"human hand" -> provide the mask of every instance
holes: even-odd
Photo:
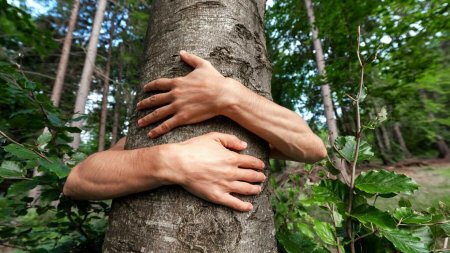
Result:
[[[208,134],[193,138],[182,143],[168,144],[170,148],[162,153],[164,157],[160,160],[164,161],[165,174],[162,178],[169,178],[168,182],[180,185],[188,191],[197,196],[208,201],[235,209],[241,211],[250,211],[253,207],[251,203],[245,202],[230,194],[235,193],[243,195],[258,195],[261,191],[261,186],[250,183],[259,183],[265,181],[266,177],[261,171],[264,167],[264,163],[260,160],[252,156],[239,154],[228,149],[240,151],[246,148],[247,144],[236,137],[232,135],[212,132]]]
[[[149,132],[149,137],[154,138],[166,133],[178,126],[197,123],[221,114],[224,108],[232,97],[229,93],[237,83],[233,80],[223,76],[207,61],[195,55],[181,51],[180,56],[183,61],[195,68],[192,72],[185,76],[171,79],[167,78],[163,78],[152,81],[144,86],[144,91],[165,91],[149,97],[139,102],[136,106],[139,110],[162,106],[138,121],[138,126],[143,127],[163,119],[169,118]]]

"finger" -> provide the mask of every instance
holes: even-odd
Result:
[[[265,165],[263,161],[259,159],[249,155],[246,155],[238,154],[238,166],[244,168],[261,170],[264,169]]]
[[[236,180],[254,183],[258,183],[263,182],[266,180],[266,176],[263,173],[259,172],[249,169],[235,169],[232,174],[231,178],[229,179],[234,180]]]
[[[255,185],[245,182],[237,181],[233,181],[229,186],[229,188],[230,192],[231,192],[243,195],[256,195],[260,193],[262,189],[260,185]]]
[[[245,202],[227,193],[228,194],[223,194],[219,200],[218,199],[217,204],[221,204],[222,205],[227,206],[236,210],[244,212],[250,211],[253,209],[253,205],[251,203],[247,202]]]
[[[172,98],[170,94],[168,93],[159,93],[161,94],[157,94],[144,99],[137,104],[137,109],[145,109],[153,107],[159,106],[170,103],[172,100]]]
[[[157,109],[152,112],[144,117],[138,120],[138,126],[140,127],[144,127],[148,125],[163,119],[173,114],[174,114],[175,110],[174,111],[173,106],[168,105]]]
[[[243,141],[240,140],[240,139],[233,135],[220,133],[214,132],[211,133],[211,135],[225,147],[230,149],[237,150],[239,151],[244,149],[247,147],[247,143]]]
[[[174,83],[173,79],[165,78],[161,78],[152,81],[145,85],[144,86],[144,90],[145,92],[154,91],[166,91],[170,90],[174,87]]]
[[[178,117],[176,116],[174,116],[165,121],[155,128],[150,131],[148,135],[151,138],[155,138],[164,134],[170,131],[176,127],[182,124]]]
[[[201,66],[207,63],[207,61],[193,54],[191,54],[183,50],[181,51],[180,52],[180,58],[186,63],[192,67],[196,68]]]

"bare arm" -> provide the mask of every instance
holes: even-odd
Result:
[[[274,155],[292,160],[308,162],[314,162],[324,158],[326,154],[326,150],[320,138],[314,134],[304,120],[297,114],[267,99],[256,94],[237,81],[232,79],[223,77],[210,63],[192,54],[180,52],[181,59],[196,69],[186,76],[172,79],[162,78],[151,82],[144,87],[146,91],[162,90],[167,92],[155,95],[141,101],[138,105],[139,110],[151,107],[164,105],[137,122],[142,127],[170,116],[167,120],[149,132],[149,136],[154,138],[166,133],[177,126],[196,123],[200,122],[218,115],[224,115],[269,142]]]
[[[195,195],[206,200],[242,211],[248,211],[252,209],[252,204],[240,200],[229,193],[236,193],[246,195],[255,195],[261,191],[261,187],[250,183],[259,183],[265,181],[265,175],[259,171],[264,168],[264,163],[259,159],[249,156],[239,154],[228,149],[243,150],[247,145],[234,136],[220,133],[211,133],[176,144],[169,144],[146,148],[131,150],[123,150],[125,139],[121,139],[116,145],[109,150],[93,154],[73,168],[64,186],[64,195],[80,199],[108,199],[153,189],[163,185],[178,184]]]

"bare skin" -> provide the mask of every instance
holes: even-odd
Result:
[[[252,184],[262,182],[267,178],[261,171],[264,167],[264,163],[260,160],[251,156],[239,154],[230,150],[242,151],[248,145],[232,135],[217,133],[210,133],[180,143],[161,145],[153,147],[131,150],[123,150],[125,138],[121,139],[116,145],[109,150],[93,154],[74,168],[71,172],[64,187],[64,195],[81,199],[108,199],[153,189],[164,185],[179,184],[194,195],[217,204],[224,205],[240,211],[248,211],[253,208],[251,204],[229,194],[236,193],[244,195],[257,195],[261,190],[261,186]]]
[[[267,141],[271,146],[274,154],[282,155],[285,159],[304,162],[315,162],[322,159],[326,156],[326,150],[321,139],[313,133],[304,120],[297,114],[253,92],[237,81],[230,78],[225,78],[207,61],[181,50],[180,56],[183,61],[195,68],[192,72],[185,76],[171,79],[163,78],[155,80],[144,86],[144,91],[163,91],[165,92],[148,97],[138,103],[138,109],[143,109],[162,106],[138,121],[138,126],[143,127],[160,120],[167,119],[149,132],[149,138],[155,138],[168,132],[178,126],[197,123],[219,115],[225,116]]]
[[[230,150],[239,151],[245,149],[247,144],[242,143],[237,137],[218,133],[211,133],[176,144],[169,144],[134,150],[123,150],[125,138],[109,150],[93,154],[74,168],[68,178],[64,188],[65,195],[83,199],[107,199],[153,189],[163,185],[178,184],[193,194],[203,199],[241,211],[248,211],[252,209],[252,205],[229,194],[236,193],[246,195],[255,195],[261,191],[261,187],[250,183],[260,183],[266,179],[261,171],[264,166],[264,162],[250,156],[241,155]],[[314,162],[326,157],[326,150],[322,141],[311,130],[301,117],[295,113],[272,102],[252,92],[236,80],[223,77],[209,62],[181,50],[180,55],[183,61],[195,68],[189,75],[172,79],[163,78],[152,81],[144,87],[144,91],[165,91],[140,101],[137,106],[139,110],[154,107],[160,107],[137,122],[141,128],[158,121],[164,120],[161,124],[149,132],[149,138],[156,138],[179,126],[200,122],[219,115],[226,116],[267,141],[271,148],[271,155],[279,158],[307,162]]]

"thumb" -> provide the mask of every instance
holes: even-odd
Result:
[[[237,137],[233,135],[220,133],[211,133],[215,139],[221,143],[225,148],[227,148],[235,150],[240,151],[246,148],[247,147],[247,143],[241,140]]]
[[[183,61],[189,65],[194,68],[196,68],[202,65],[207,62],[207,61],[193,54],[191,54],[183,50],[181,50],[180,53],[180,57]]]

